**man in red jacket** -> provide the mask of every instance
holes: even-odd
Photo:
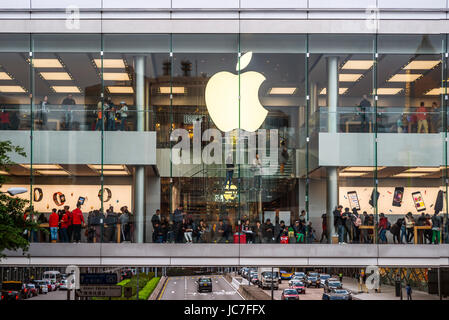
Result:
[[[75,242],[79,243],[81,239],[81,231],[82,225],[84,225],[85,224],[83,215],[81,209],[80,211],[81,204],[78,203],[76,209],[72,211],[72,226],[73,230],[74,242]]]
[[[68,227],[70,223],[69,216],[66,211],[64,213],[60,221],[61,223],[61,227],[60,225],[61,231],[61,237],[62,237],[61,241],[65,243],[69,242],[68,231]]]
[[[64,205],[65,214],[66,214],[68,218],[67,222],[67,226],[68,242],[71,242],[73,230],[72,229],[72,214],[69,209],[70,207],[66,205],[65,207]]]
[[[51,241],[52,243],[56,243],[57,242],[57,238],[59,221],[59,217],[57,213],[55,208],[53,208],[49,218],[49,225],[51,236]]]

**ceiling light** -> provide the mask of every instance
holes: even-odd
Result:
[[[377,95],[394,95],[398,93],[404,89],[402,88],[378,88],[377,91]]]
[[[0,175],[9,175],[10,173],[6,171],[0,170]]]
[[[119,93],[132,94],[134,92],[132,87],[126,87],[112,86],[108,86],[107,88],[110,93]]]
[[[421,74],[396,74],[389,79],[388,82],[412,82],[421,77],[423,75]]]
[[[269,94],[276,95],[293,95],[296,91],[297,88],[295,87],[274,87],[270,89]]]
[[[362,167],[347,167],[342,170],[346,172],[348,171],[352,171],[359,172],[365,171],[367,172],[372,171],[376,168],[374,166],[372,167],[360,166]],[[383,169],[386,167],[377,167],[377,169],[378,171]]]
[[[40,170],[38,169],[47,170],[60,170],[62,169],[60,165],[56,164],[33,164],[32,167],[33,169]],[[21,164],[21,166],[27,168],[27,169],[31,169],[31,164]]]
[[[37,173],[43,175],[69,175],[69,173],[65,171],[61,170],[38,170]]]
[[[58,59],[37,59],[32,59],[33,67],[38,68],[64,68]]]
[[[13,86],[0,86],[0,92],[7,93],[24,93],[26,92],[21,86],[15,85],[11,85]]]
[[[176,94],[184,94],[185,92],[185,87],[171,87],[171,91],[170,92],[170,87],[160,87],[159,90],[161,94],[171,94],[169,93]]]
[[[80,93],[80,91],[78,87],[76,86],[52,86],[53,90],[58,93]]]
[[[399,177],[397,178],[404,177],[421,177],[429,174],[427,173],[410,173],[404,172],[406,173],[400,173],[392,176],[395,177]]]
[[[103,80],[120,81],[129,81],[130,79],[128,74],[126,73],[111,73],[107,72],[109,73],[103,73]]]
[[[415,167],[417,168],[413,168],[405,170],[405,172],[437,172],[441,170],[441,168],[439,167]]]
[[[339,87],[339,94],[343,94],[347,92],[346,91],[349,89],[347,88]],[[327,94],[327,90],[328,89],[324,88],[320,91],[320,95],[325,95]]]
[[[361,78],[362,76],[362,74],[339,74],[339,81],[342,82],[354,82]]]
[[[103,59],[103,68],[125,68],[125,65],[123,59]],[[101,59],[94,59],[95,63],[98,68],[101,68],[102,63]]]
[[[41,76],[46,80],[72,80],[72,79],[68,73],[64,72],[40,72]]]
[[[434,88],[424,94],[426,95],[439,95],[443,94],[444,90],[444,88]]]
[[[103,165],[103,170],[125,170],[125,165]],[[88,165],[91,169],[96,170],[101,170],[102,165],[94,165],[90,164],[92,165]]]
[[[357,177],[368,174],[365,172],[341,172],[340,171],[339,176],[344,177]]]
[[[122,170],[124,171],[107,170],[109,171],[103,171],[103,175],[129,175],[128,171]]]
[[[5,72],[0,72],[0,80],[12,80],[12,78]]]
[[[374,62],[371,60],[349,60],[343,65],[342,69],[353,70],[366,70],[371,68]]]
[[[442,61],[438,60],[414,60],[416,61],[411,61],[408,65],[403,68],[403,69],[408,70],[427,70],[431,69],[437,65]]]

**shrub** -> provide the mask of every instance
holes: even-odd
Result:
[[[118,283],[116,284],[120,286],[125,286],[132,280],[128,279],[124,279],[124,280]]]
[[[160,279],[160,277],[156,277],[154,278],[153,278],[149,281],[147,283],[143,289],[139,291],[139,300],[148,300],[149,297],[152,293],[156,287]]]

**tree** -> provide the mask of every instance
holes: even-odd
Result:
[[[24,219],[25,213],[36,214],[27,205],[30,201],[10,196],[6,193],[0,193],[0,258],[4,256],[4,250],[15,250],[22,249],[25,253],[29,247],[29,241],[24,236],[28,231],[35,230],[40,230],[39,225],[31,220],[33,219]],[[15,164],[10,158],[10,153],[16,153],[22,156],[27,156],[22,147],[13,146],[10,141],[0,141],[0,170],[8,172],[11,165]],[[9,180],[8,176],[0,174],[0,187]]]

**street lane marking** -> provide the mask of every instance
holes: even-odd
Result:
[[[168,277],[163,288],[159,296],[158,300],[162,300],[160,299],[162,298],[168,283],[170,281],[170,277],[169,279]]]

